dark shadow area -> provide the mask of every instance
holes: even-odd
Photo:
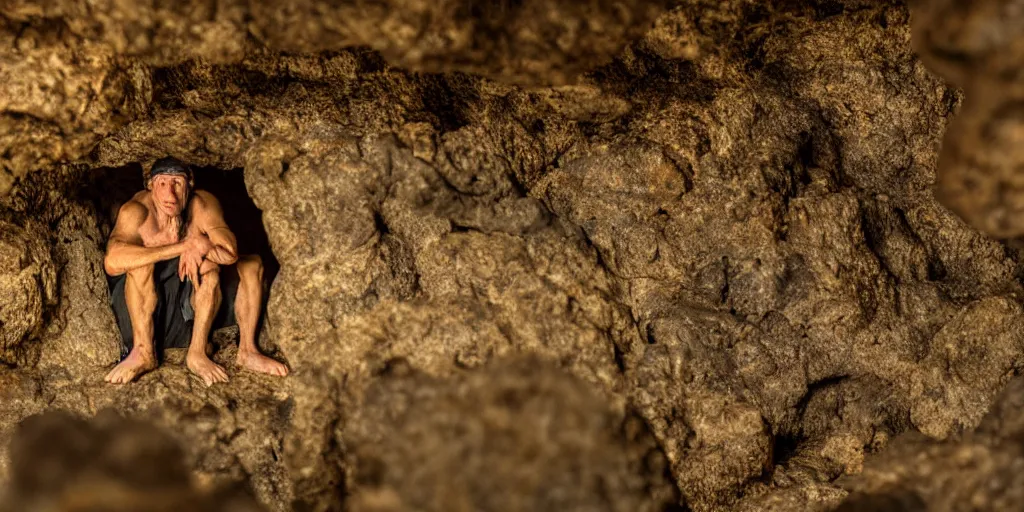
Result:
[[[262,220],[262,213],[249,196],[246,190],[242,168],[228,171],[215,168],[194,168],[196,189],[211,192],[220,202],[228,225],[237,238],[239,255],[258,254],[263,260],[267,282],[271,282],[281,267],[272,252]]]
[[[774,435],[772,441],[772,466],[784,466],[796,455],[800,444],[803,440],[803,437],[799,435]],[[767,473],[770,475],[770,471]]]
[[[105,168],[94,170],[88,174],[89,181],[83,185],[79,192],[78,198],[81,202],[93,204],[98,214],[98,223],[105,242],[109,236],[114,224],[119,208],[136,193],[144,189],[142,165],[135,163],[118,168]]]

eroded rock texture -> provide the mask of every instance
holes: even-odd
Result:
[[[867,510],[871,509],[906,510],[1010,510],[1020,502],[1024,488],[1020,479],[1020,469],[1024,464],[1019,442],[1022,424],[1021,407],[1024,403],[1024,382],[1018,377],[1011,382],[996,400],[976,431],[966,436],[959,442],[937,443],[912,433],[866,467],[861,475],[845,479],[845,486],[854,491],[839,510]]]
[[[996,472],[1015,467],[1012,392],[990,412],[994,399],[1024,364],[1019,250],[987,235],[1013,235],[1019,33],[1012,2],[754,2],[452,2],[293,3],[281,8],[246,2],[124,3],[14,2],[0,7],[0,76],[0,293],[0,441],[5,445],[23,418],[54,407],[90,417],[106,407],[157,425],[182,444],[184,467],[209,486],[241,482],[269,510],[801,510],[959,503]],[[231,364],[232,382],[204,390],[171,353],[163,368],[122,389],[102,385],[101,376],[118,354],[101,261],[116,196],[139,186],[142,168],[169,154],[210,172],[241,172],[280,268],[272,287],[263,344],[290,363],[294,373],[284,382],[238,372]],[[22,467],[0,450],[0,473],[16,482]],[[220,333],[218,361],[232,361],[231,333]],[[1019,490],[1010,477],[991,500],[1012,500]],[[971,474],[955,487],[940,484],[958,469]],[[965,449],[979,464],[959,467]]]
[[[0,44],[6,49],[0,57],[0,142],[5,151],[0,156],[0,193],[7,193],[15,180],[32,170],[86,158],[96,143],[131,119],[147,113],[152,102],[161,100],[153,95],[153,71],[199,60],[216,64],[237,64],[267,50],[314,57],[303,59],[289,73],[320,75],[355,71],[343,60],[325,65],[317,63],[316,53],[362,46],[372,47],[396,64],[415,71],[468,71],[525,84],[565,83],[611,59],[627,42],[641,35],[666,6],[665,0],[645,0],[628,4],[606,0],[561,3],[544,0],[472,0],[360,2],[329,2],[314,0],[281,4],[240,0],[227,1],[197,0],[166,5],[157,1],[127,3],[111,1],[88,4],[72,1],[15,0],[0,6]]]

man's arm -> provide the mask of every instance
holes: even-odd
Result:
[[[145,220],[147,212],[144,206],[135,201],[129,201],[120,208],[115,226],[108,242],[106,254],[104,260],[104,271],[111,276],[115,276],[123,274],[130,270],[173,258],[181,255],[185,249],[185,243],[178,243],[165,246],[148,248],[144,247],[139,233],[139,229]]]
[[[238,260],[236,237],[228,227],[218,200],[211,193],[204,191],[196,191],[195,206],[194,228],[209,238],[214,247],[205,255],[205,259],[220,265],[232,265]]]

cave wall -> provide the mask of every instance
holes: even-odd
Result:
[[[245,481],[271,510],[507,509],[655,510],[674,503],[695,510],[824,510],[878,493],[886,470],[855,474],[925,450],[941,467],[1024,363],[1018,249],[987,235],[1014,235],[1011,220],[989,225],[992,209],[1012,206],[1012,184],[981,180],[988,194],[962,194],[974,168],[956,163],[961,155],[1000,154],[991,174],[1013,181],[1015,118],[1004,115],[998,137],[941,144],[944,134],[979,131],[996,104],[1012,104],[1017,89],[965,76],[1009,77],[1015,61],[988,47],[977,48],[976,71],[942,61],[946,34],[972,32],[936,22],[960,3],[788,2],[613,3],[452,2],[333,5],[309,2],[279,9],[241,2],[186,2],[178,6],[15,2],[0,8],[0,62],[0,164],[0,292],[0,383],[0,443],[22,418],[50,407],[90,416],[107,407],[163,425],[186,447],[186,464],[210,484]],[[284,383],[234,373],[230,384],[203,390],[173,363],[123,389],[101,385],[102,370],[116,358],[116,335],[100,265],[105,232],[100,194],[109,175],[169,154],[201,167],[242,170],[281,268],[271,290],[266,333],[295,371]],[[574,490],[497,503],[491,493],[528,496],[537,489]],[[991,2],[960,18],[992,21]],[[939,491],[912,491],[915,500],[950,500]],[[492,439],[537,449],[525,456]],[[1004,39],[1014,41],[1013,24],[999,20]],[[572,479],[573,462],[594,470]],[[901,441],[915,431],[931,440]]]

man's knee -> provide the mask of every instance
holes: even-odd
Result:
[[[124,299],[129,310],[130,314],[140,313],[150,313],[156,309],[158,298],[153,283],[153,279],[154,265],[147,265],[129,270],[125,282]]]
[[[205,272],[200,275],[200,281],[198,285],[194,287],[193,292],[189,300],[194,309],[199,307],[204,304],[211,304],[217,302],[220,292],[220,280],[219,265],[215,268],[209,269],[205,269]]]
[[[237,268],[240,278],[253,278],[258,281],[262,279],[264,267],[261,257],[258,255],[252,254],[254,255],[246,255],[239,257],[237,264]]]
[[[154,265],[150,264],[151,265],[145,265],[131,269],[126,272],[127,276],[127,279],[137,282],[147,282],[152,280],[154,269]]]
[[[201,268],[200,282],[197,288],[198,291],[204,293],[213,293],[219,289],[220,279],[220,265],[213,265],[202,269]]]

